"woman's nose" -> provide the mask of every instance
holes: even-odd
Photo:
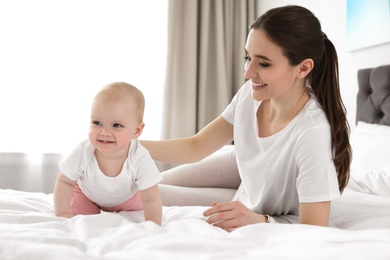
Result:
[[[248,61],[246,61],[244,69],[245,69],[244,76],[246,79],[255,78],[257,74],[253,68],[253,66],[252,62]]]

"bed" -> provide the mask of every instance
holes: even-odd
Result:
[[[332,203],[330,228],[298,224],[263,223],[244,227],[230,233],[206,223],[202,215],[207,206],[163,206],[164,217],[162,227],[150,222],[143,222],[142,212],[103,213],[98,215],[84,216],[77,216],[71,219],[59,218],[53,214],[52,193],[21,191],[13,189],[0,189],[0,259],[67,259],[254,259],[390,259],[390,94],[390,66],[382,66],[375,68],[363,69],[358,72],[359,90],[357,101],[357,124],[351,135],[351,141],[354,152],[350,182],[342,196]]]

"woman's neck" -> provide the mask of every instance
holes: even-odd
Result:
[[[257,117],[259,125],[259,137],[265,137],[270,136],[278,132],[284,128],[303,108],[310,98],[310,95],[307,88],[295,95],[283,100],[277,99],[264,100],[261,104],[257,112]]]

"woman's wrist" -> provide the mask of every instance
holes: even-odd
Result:
[[[265,221],[263,222],[268,223],[277,223],[277,222],[274,218],[267,214],[262,215],[264,216]]]

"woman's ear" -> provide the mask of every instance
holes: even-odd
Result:
[[[312,59],[308,58],[304,60],[298,65],[298,72],[297,77],[300,78],[305,78],[312,70],[314,66],[314,61]]]
[[[139,137],[141,134],[145,125],[143,122],[140,122],[135,130],[134,137],[133,137],[134,139]]]

